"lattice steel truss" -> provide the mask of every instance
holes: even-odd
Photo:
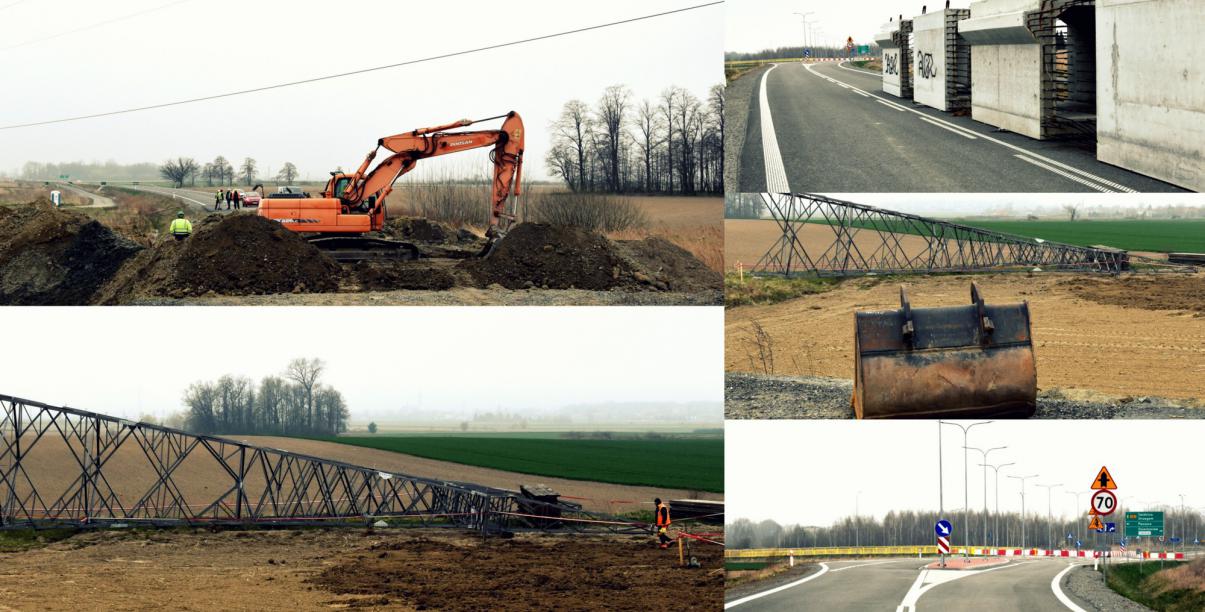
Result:
[[[1117,273],[1129,269],[1132,257],[1126,251],[1068,245],[986,230],[811,194],[762,194],[767,209],[783,234],[757,263],[753,271],[784,274],[803,273],[827,276],[851,276],[868,274],[997,271],[1023,271],[1033,269]],[[805,247],[801,234],[805,227],[830,229],[832,238],[823,250]],[[824,244],[814,239],[812,244]]]
[[[415,477],[209,436],[8,396],[0,394],[0,528],[129,523],[156,525],[203,524],[327,524],[343,522],[361,524],[383,518],[414,526],[449,526],[476,530],[484,534],[521,530],[623,533],[649,533],[643,525],[585,511],[574,503],[537,501],[518,492],[471,484]],[[198,473],[218,477],[198,483]]]

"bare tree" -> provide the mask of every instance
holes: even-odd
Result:
[[[668,157],[668,193],[674,193],[673,170],[673,130],[677,109],[676,105],[683,90],[675,85],[663,91],[661,95],[661,104],[659,109],[665,119],[667,132],[666,142],[667,146],[666,153]]]
[[[279,172],[276,178],[286,184],[292,184],[298,173],[297,167],[292,162],[286,162]]]
[[[213,163],[207,163],[203,165],[202,176],[205,178],[207,186],[213,186],[213,181],[217,176],[217,172]]]
[[[582,190],[586,188],[586,179],[587,163],[586,156],[590,143],[591,120],[588,106],[580,100],[571,100],[564,105],[561,116],[554,122],[552,127],[555,133],[559,137],[571,147],[576,157],[576,167],[577,183],[570,182],[570,187],[575,190]]]
[[[655,155],[655,151],[662,141],[659,135],[662,124],[656,108],[649,100],[643,100],[637,108],[637,130],[640,135],[636,145],[640,151],[643,163],[643,192],[653,192],[653,159]]]
[[[724,167],[723,144],[725,136],[725,86],[717,84],[710,89],[709,106],[712,124],[717,131],[719,155],[715,158],[719,168],[717,176],[722,182],[724,173]],[[713,145],[712,150],[718,150]]]
[[[304,412],[304,423],[307,428],[312,428],[314,424],[313,418],[314,408],[314,392],[325,365],[320,359],[312,359],[298,358],[291,361],[286,368],[284,376],[295,383],[303,390],[305,399]]]
[[[240,168],[241,177],[245,185],[249,186],[255,184],[257,166],[256,162],[253,158],[247,157],[244,160]]]
[[[191,158],[179,157],[174,160],[169,160],[159,167],[159,171],[162,176],[172,182],[174,186],[178,188],[183,186],[184,182],[194,175],[198,169],[197,162]]]
[[[1068,213],[1070,221],[1074,222],[1078,216],[1079,204],[1064,204],[1063,207],[1064,211]]]
[[[219,186],[226,185],[228,168],[231,166],[224,156],[219,155],[208,165],[212,166],[211,171],[214,179],[216,179]]]
[[[606,88],[599,101],[597,115],[603,134],[602,149],[607,165],[606,171],[607,190],[613,192],[623,191],[620,182],[620,167],[621,149],[631,93],[629,89],[622,85],[613,85]]]

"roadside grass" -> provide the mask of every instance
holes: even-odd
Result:
[[[881,63],[881,59],[873,59],[869,60],[856,60],[850,61],[850,64],[857,68],[877,72],[881,72],[882,68]]]
[[[801,276],[790,278],[772,275],[758,276],[744,274],[743,281],[739,273],[729,272],[725,277],[725,304],[729,307],[749,305],[765,305],[778,303],[806,295],[822,293],[834,289],[840,282],[835,279]]]
[[[1111,566],[1108,578],[1108,586],[1120,594],[1136,602],[1161,612],[1185,612],[1205,609],[1205,559],[1199,559],[1190,563],[1182,562],[1165,562],[1164,569],[1160,571],[1160,562],[1154,561]]]
[[[661,225],[640,229],[628,229],[623,231],[607,233],[607,237],[616,240],[638,240],[654,236],[663,238],[686,250],[710,269],[719,272],[723,272],[723,253],[724,245],[723,228],[719,226],[701,224],[694,226],[677,226],[673,227]]]
[[[0,553],[16,553],[43,547],[43,546],[70,538],[80,531],[69,528],[56,528],[54,529],[17,529],[0,531]]]
[[[408,454],[431,459],[527,474],[628,485],[660,487],[713,492],[723,492],[723,439],[719,437],[701,438],[635,439],[556,439],[521,437],[423,436],[348,436],[312,438],[320,440]]]
[[[725,561],[725,569],[728,571],[754,571],[763,569],[769,565],[769,562],[765,561]]]

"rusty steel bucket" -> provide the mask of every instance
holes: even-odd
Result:
[[[992,417],[1030,417],[1036,410],[1036,371],[1028,304],[986,305],[975,282],[971,284],[971,305],[963,306],[912,309],[902,286],[900,310],[855,313],[855,379],[852,403],[858,418]]]

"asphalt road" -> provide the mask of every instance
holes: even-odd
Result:
[[[997,132],[994,127],[897,98],[882,91],[880,76],[839,62],[780,64],[765,72],[751,100],[741,163],[739,191],[744,192],[1073,192],[1183,192],[1176,186],[1097,161],[1090,147],[1062,142],[1040,141],[1009,132]]]
[[[759,597],[755,595],[726,602],[725,608],[746,612],[769,610],[827,610],[915,612],[919,610],[973,610],[986,612],[1055,611],[1073,610],[1068,603],[1082,609],[1094,608],[1070,593],[1054,578],[1070,566],[1067,561],[1052,559],[1025,559],[977,570],[927,570],[922,568],[933,559],[894,558],[888,559],[826,562],[821,570],[788,587]]]
[[[212,208],[214,195],[212,192],[207,192],[191,189],[162,188],[153,186],[139,185],[132,188],[170,196],[192,209],[211,213],[216,212],[223,213],[227,212],[223,203],[221,208],[216,211]]]

